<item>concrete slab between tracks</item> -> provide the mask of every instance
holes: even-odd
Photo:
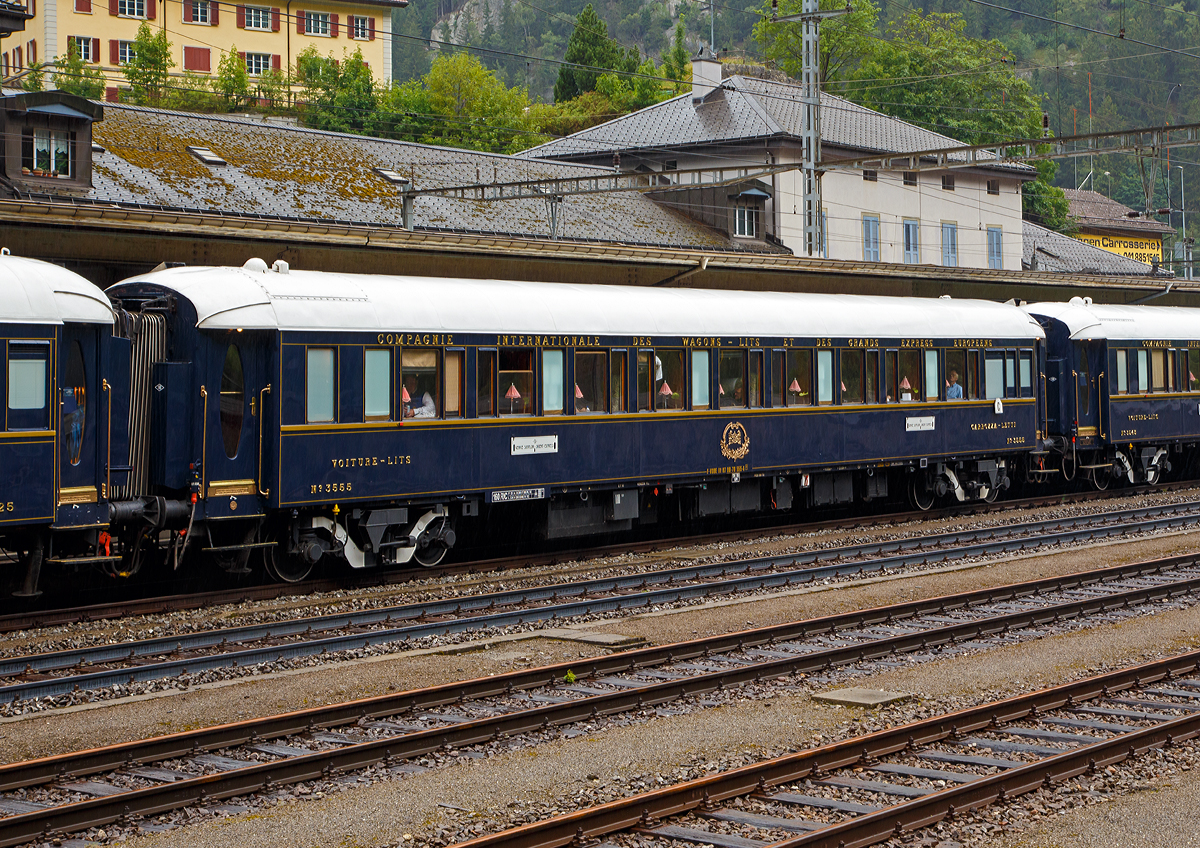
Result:
[[[836,705],[857,707],[874,708],[907,701],[912,697],[909,693],[860,688],[845,688],[812,695],[814,701]]]

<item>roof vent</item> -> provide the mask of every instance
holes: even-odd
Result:
[[[188,146],[186,150],[202,162],[209,165],[224,165],[228,164],[223,158],[215,153],[209,147]]]
[[[269,269],[266,263],[262,258],[254,257],[247,260],[242,267],[246,270],[258,272],[265,272]]]
[[[378,174],[393,184],[408,185],[411,181],[396,171],[388,168],[377,167],[373,169]]]
[[[105,153],[106,149],[99,144],[93,141],[91,145],[91,151],[94,153]]]
[[[277,273],[284,274],[290,273],[290,264],[283,260],[277,260],[272,264],[271,269]]]

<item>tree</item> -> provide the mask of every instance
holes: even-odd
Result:
[[[74,40],[68,40],[68,56],[56,58],[53,80],[55,87],[70,94],[90,99],[100,99],[104,96],[105,79],[101,71],[97,68],[90,66],[81,59],[78,47]]]
[[[675,26],[674,37],[670,51],[664,59],[662,69],[665,75],[675,81],[675,94],[683,93],[684,84],[690,76],[691,66],[685,39],[685,23],[684,18],[680,17]]]
[[[429,113],[437,118],[430,121],[426,140],[435,143],[499,152],[514,152],[529,146],[531,126],[527,114],[530,103],[527,91],[522,87],[507,88],[495,75],[469,54],[464,52],[436,59],[424,80]]]
[[[164,30],[160,30],[156,33],[151,29],[147,22],[143,21],[132,44],[133,56],[123,67],[123,72],[131,87],[134,101],[139,104],[155,102],[161,97],[168,80],[169,71],[176,64],[171,56],[171,45]]]
[[[306,125],[314,128],[345,132],[361,132],[367,127],[378,104],[371,70],[366,64],[359,48],[339,62],[331,56],[323,57],[311,45],[297,56],[297,76],[304,89],[303,119]]]
[[[568,42],[564,60],[568,64],[561,67],[554,89],[554,101],[559,102],[573,99],[581,94],[595,89],[597,80],[604,71],[592,69],[633,70],[623,66],[624,52],[608,34],[607,24],[600,17],[589,2],[577,17],[575,27]],[[636,56],[632,64],[636,67]]]
[[[245,61],[237,50],[236,45],[231,45],[229,49],[223,53],[218,63],[217,73],[212,85],[214,90],[224,101],[226,108],[232,111],[247,102],[250,96],[249,76]]]
[[[22,87],[27,91],[40,91],[44,90],[45,81],[44,74],[48,63],[32,63],[22,81]]]
[[[871,54],[877,43],[878,10],[871,0],[851,0],[851,13],[823,20],[820,25],[820,79],[823,86],[838,91],[838,84],[854,74],[865,57]],[[761,20],[753,26],[753,36],[762,48],[764,57],[775,61],[782,71],[799,79],[803,69],[803,28],[800,22],[776,22],[771,20],[770,2],[763,2]],[[779,0],[778,9],[779,16],[798,14],[802,11],[803,0]],[[825,11],[844,7],[844,0],[820,0],[819,8]]]

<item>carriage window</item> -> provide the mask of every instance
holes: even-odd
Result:
[[[937,401],[940,395],[938,379],[938,352],[935,350],[926,350],[924,355],[925,365],[925,399]]]
[[[1129,390],[1128,379],[1128,358],[1126,350],[1117,350],[1115,353],[1115,366],[1114,371],[1116,376],[1117,390],[1117,394],[1127,394]]]
[[[878,403],[879,379],[879,352],[875,350],[866,351],[864,381],[865,385],[866,403]]]
[[[1137,376],[1137,386],[1136,391],[1139,393],[1146,393],[1150,392],[1148,351],[1144,350],[1138,350],[1136,358]]]
[[[1166,353],[1166,391],[1171,392],[1175,391],[1176,377],[1176,349],[1169,349]]]
[[[990,400],[1004,397],[1004,356],[1002,351],[988,351],[985,360],[985,370],[984,379],[985,397]]]
[[[748,368],[748,376],[749,388],[748,397],[751,408],[763,408],[763,398],[764,383],[763,378],[763,352],[759,350],[749,351]]]
[[[967,363],[966,350],[947,350],[945,359],[946,371],[946,401],[964,400],[964,386],[967,370],[966,361]]]
[[[724,408],[744,408],[748,405],[744,383],[745,352],[740,350],[721,351],[719,355],[719,407]]]
[[[708,350],[694,350],[691,354],[691,399],[693,409],[708,409],[710,405],[710,355]]]
[[[1021,351],[1019,365],[1020,397],[1033,397],[1032,378],[1032,351]]]
[[[607,354],[603,352],[576,352],[575,357],[575,384],[573,390],[575,411],[577,414],[606,412],[607,388],[606,384],[608,367]]]
[[[776,350],[771,352],[771,372],[770,403],[772,407],[777,408],[785,406],[787,382],[785,378],[786,360],[785,351]]]
[[[859,350],[842,350],[841,355],[841,404],[862,404],[864,399],[863,360],[863,352]]]
[[[1156,392],[1162,392],[1166,390],[1166,350],[1153,350],[1149,352],[1150,356],[1150,371],[1151,375],[1150,390]]]
[[[914,402],[922,400],[921,387],[921,352],[917,350],[900,350],[898,357],[898,389],[901,402]]]
[[[496,382],[497,350],[479,350],[477,356],[477,386],[476,417],[492,417],[497,415],[496,394]]]
[[[320,423],[334,421],[335,399],[335,351],[331,348],[308,348],[307,353],[306,398],[306,422],[311,423]]]
[[[79,342],[75,341],[71,344],[66,365],[64,385],[61,390],[62,398],[62,437],[64,453],[71,466],[79,465],[86,425],[86,372],[82,348]]]
[[[817,362],[817,403],[823,405],[833,403],[833,352],[829,350],[818,350],[816,358]]]
[[[228,345],[223,368],[220,391],[219,411],[224,448],[228,457],[232,459],[236,457],[241,438],[245,404],[244,376],[241,358],[236,345]]]
[[[967,386],[965,392],[968,398],[974,400],[982,399],[983,395],[980,362],[980,351],[976,350],[967,351]]]
[[[788,406],[807,406],[813,404],[812,379],[812,364],[813,355],[811,350],[792,350],[787,352],[787,369],[785,373],[786,389],[786,402]]]
[[[1189,349],[1187,353],[1187,364],[1188,372],[1186,376],[1188,391],[1193,392],[1200,391],[1200,378],[1196,375],[1200,374],[1200,349]]]
[[[543,399],[543,415],[562,415],[564,410],[565,371],[564,352],[560,350],[542,350]]]
[[[527,415],[533,412],[532,398],[534,385],[533,363],[533,351],[529,349],[500,349],[499,354],[499,411],[501,415]]]
[[[683,360],[684,356],[683,350],[660,350],[656,350],[655,381],[655,400],[654,405],[656,409],[683,409],[683,389],[685,385],[685,376]]]
[[[1091,381],[1087,350],[1080,345],[1079,354],[1079,363],[1077,396],[1080,414],[1085,417],[1090,415]]]
[[[640,350],[637,356],[637,369],[636,382],[638,402],[638,412],[651,410],[651,389],[654,373],[651,369],[651,363],[652,351]]]
[[[623,348],[612,352],[610,363],[609,395],[610,399],[609,410],[614,413],[624,412],[626,408],[626,385],[627,353]]]
[[[379,420],[387,420],[391,419],[392,381],[392,350],[388,348],[367,348],[364,352],[364,417],[366,421]]]
[[[444,358],[445,366],[445,414],[447,418],[457,418],[463,415],[462,405],[464,376],[464,351],[447,351]]]
[[[1006,393],[1006,397],[1016,397],[1016,352],[1010,349],[1006,354],[1005,365]]]
[[[436,418],[439,412],[439,394],[438,351],[430,349],[406,349],[401,352],[401,399],[404,418]]]

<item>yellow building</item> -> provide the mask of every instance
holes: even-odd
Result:
[[[309,46],[339,59],[359,48],[377,80],[391,80],[391,10],[408,4],[406,0],[289,0],[280,7],[267,2],[238,4],[206,0],[24,0],[32,16],[23,32],[4,42],[0,60],[5,80],[13,79],[33,64],[68,55],[69,45],[74,43],[82,59],[103,71],[108,82],[107,99],[116,100],[118,89],[127,84],[120,67],[130,59],[137,30],[143,21],[167,33],[175,63],[172,73],[193,72],[215,75],[222,53],[236,47],[252,78],[272,69],[287,71],[299,53]]]
[[[1169,224],[1153,219],[1140,216],[1132,209],[1097,192],[1066,188],[1064,192],[1069,203],[1069,215],[1076,223],[1078,230],[1074,237],[1093,246],[1149,265],[1163,262],[1163,238],[1175,231]]]

